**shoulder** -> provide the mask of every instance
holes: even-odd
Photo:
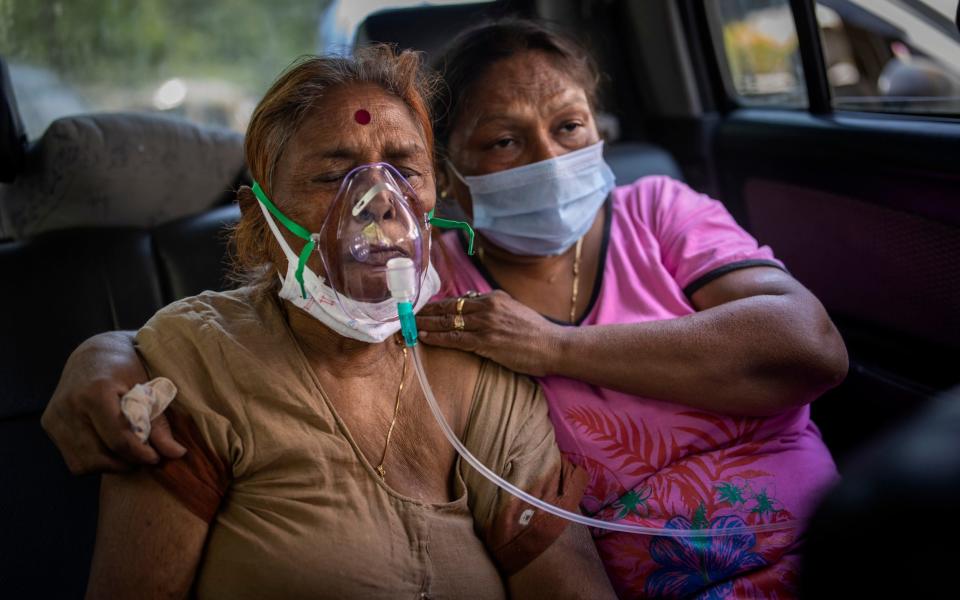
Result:
[[[443,390],[448,402],[452,402],[458,431],[462,431],[471,411],[473,399],[484,361],[480,356],[459,350],[420,345],[421,351],[431,385],[435,390]]]
[[[190,420],[171,421],[181,439],[196,427],[196,439],[201,446],[208,448],[228,465],[233,476],[241,475],[252,457],[253,433],[247,410],[250,379],[242,376],[260,366],[249,357],[257,355],[251,350],[261,337],[265,345],[270,343],[269,336],[263,335],[261,298],[246,287],[232,292],[207,292],[180,300],[162,309],[137,333],[135,341],[136,349],[151,377],[164,376],[177,386],[177,396],[171,408]]]
[[[456,430],[475,435],[479,432],[490,433],[497,429],[514,431],[519,424],[542,412],[543,420],[548,418],[546,405],[539,387],[531,378],[516,373],[497,363],[463,351],[426,346],[422,346],[424,364],[432,389],[443,390],[443,397],[437,401],[451,403],[450,409],[455,416]]]
[[[137,336],[152,334],[160,335],[164,337],[193,337],[203,332],[207,334],[216,331],[235,334],[253,324],[260,324],[269,319],[276,310],[272,299],[266,297],[259,288],[246,287],[225,292],[215,292],[209,291],[173,302],[156,313],[139,332]]]
[[[546,428],[552,433],[546,401],[538,384],[529,377],[510,370],[495,362],[484,359],[481,363],[475,384],[468,426],[468,436],[475,439],[479,437],[486,439],[487,443],[511,443],[515,438],[529,435],[541,438]]]
[[[264,345],[276,348],[275,338],[277,329],[264,321],[271,318],[267,303],[272,300],[262,298],[248,287],[228,292],[206,292],[174,302],[158,312],[136,333],[135,344],[138,353],[152,376],[162,375],[172,380],[182,391],[189,390],[196,400],[209,396],[211,389],[227,387],[237,369],[251,367],[248,356],[257,355]]]
[[[210,322],[225,321],[234,315],[241,316],[247,316],[256,310],[255,304],[261,301],[255,288],[246,287],[225,292],[205,291],[197,295],[180,299],[159,310],[150,321],[164,322],[174,320],[182,320],[190,322]]]
[[[657,175],[643,177],[629,184],[616,187],[613,192],[615,204],[629,204],[646,205],[657,204],[664,196],[679,190],[690,189],[686,184],[668,176]]]
[[[647,221],[655,219],[659,213],[678,209],[692,202],[701,202],[709,198],[695,191],[683,182],[670,177],[657,175],[640,178],[633,183],[615,188],[613,193],[614,207],[629,212],[633,215]]]
[[[640,179],[632,184],[615,189],[614,220],[618,222],[620,227],[645,227],[664,245],[669,245],[685,234],[693,230],[714,229],[726,229],[736,224],[722,203],[705,194],[698,192],[683,182],[666,176],[652,176]]]
[[[477,398],[487,399],[498,396],[502,392],[508,392],[511,398],[516,397],[520,400],[530,400],[539,395],[540,391],[539,385],[534,380],[528,376],[517,373],[496,362],[484,358],[481,362],[475,392]]]

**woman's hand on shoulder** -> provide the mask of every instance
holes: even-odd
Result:
[[[111,332],[94,336],[83,343],[69,356],[57,387],[41,419],[42,426],[62,454],[69,470],[75,474],[108,471],[123,471],[136,464],[155,464],[161,457],[178,458],[187,451],[173,439],[167,420],[162,415],[153,421],[149,443],[140,443],[120,409],[120,399],[134,384],[146,382],[148,376],[133,346],[132,334],[128,332]]]
[[[462,329],[456,328],[458,298],[447,299],[428,304],[417,314],[417,325],[422,341],[427,344],[471,352],[496,362],[516,372],[536,376],[549,374],[553,358],[559,349],[559,340],[562,327],[551,322],[535,311],[519,302],[502,290],[496,290],[491,293],[462,299]]]

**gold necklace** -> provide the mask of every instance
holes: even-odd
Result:
[[[401,397],[404,386],[407,364],[407,348],[404,344],[402,348],[402,361],[403,363],[400,381],[397,392],[393,416],[388,430],[383,451],[379,465],[375,469],[382,480],[385,480],[385,469],[384,464],[387,454],[392,434],[398,418]]]
[[[580,266],[583,240],[585,236],[581,236],[576,243],[575,256],[573,267],[573,279],[571,303],[570,316],[569,320],[571,323],[575,322],[579,286]]]
[[[581,258],[583,241],[585,236],[581,236],[576,243],[575,252],[575,256],[573,266],[573,279],[569,320],[571,323],[575,322],[578,297],[579,293],[579,282]],[[483,248],[482,246],[477,249],[478,257],[481,263],[485,263]]]

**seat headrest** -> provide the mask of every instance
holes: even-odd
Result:
[[[63,118],[52,123],[42,137],[27,150],[22,171],[12,185],[0,185],[0,236],[19,239],[52,230],[88,226],[152,226],[205,210],[223,201],[244,172],[243,135],[224,129],[202,127],[180,119],[146,113],[87,115]]]
[[[358,28],[355,44],[359,46],[367,43],[380,42],[397,44],[401,49],[412,49],[422,51],[426,54],[426,64],[431,64],[448,43],[459,33],[471,26],[479,23],[483,18],[494,16],[492,12],[493,3],[485,2],[467,4],[390,9],[377,12],[367,17]]]
[[[0,182],[8,182],[13,181],[22,166],[27,145],[27,135],[18,109],[8,68],[6,62],[0,57]]]

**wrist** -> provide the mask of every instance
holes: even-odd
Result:
[[[577,329],[576,327],[559,325],[551,323],[550,328],[546,333],[545,338],[546,351],[541,354],[544,358],[540,371],[546,375],[563,375],[566,371],[565,366],[571,353],[571,346]]]

